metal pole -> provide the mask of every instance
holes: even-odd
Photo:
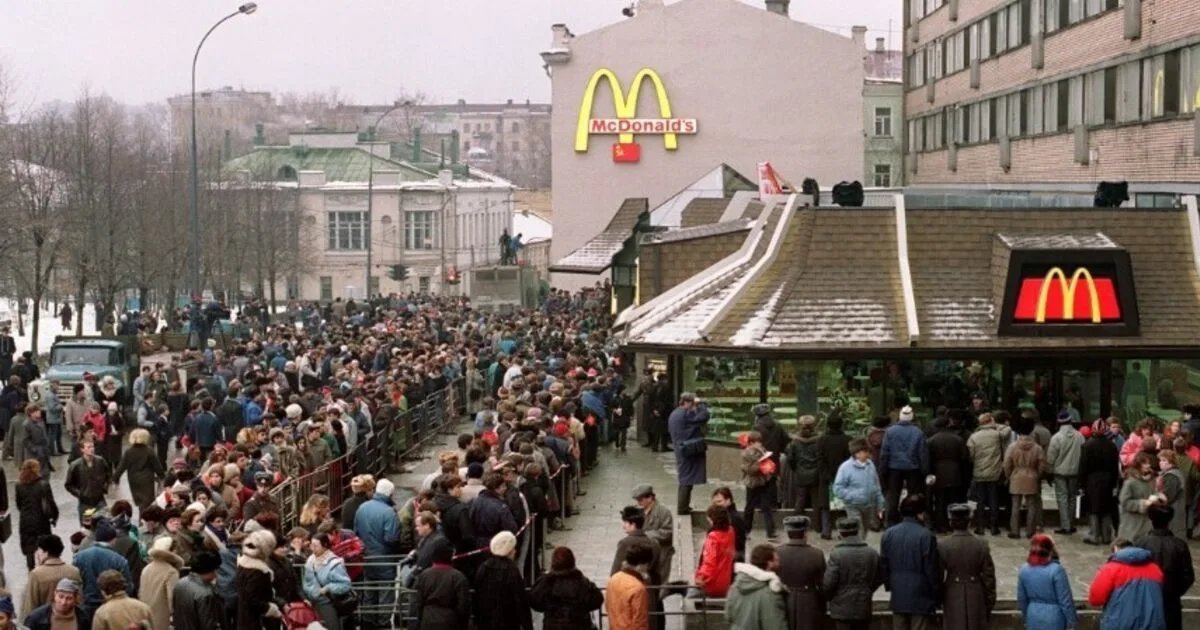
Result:
[[[370,129],[370,140],[371,144],[368,149],[369,157],[368,194],[368,201],[365,232],[366,262],[366,274],[364,288],[365,299],[370,299],[370,295],[373,261],[372,225],[373,219],[373,179],[375,152],[374,150],[375,134],[384,118],[396,110],[406,106],[406,102],[393,106],[385,111],[376,119],[375,123]],[[398,220],[403,218],[398,216]]]
[[[248,3],[241,6],[235,11],[217,21],[205,34],[200,41],[194,53],[191,69],[191,89],[190,96],[191,106],[190,127],[191,149],[191,181],[189,219],[189,284],[192,295],[201,294],[199,251],[200,247],[200,223],[198,211],[198,156],[196,106],[196,70],[199,54],[208,37],[223,23],[240,14],[249,14],[256,10],[255,3]]]

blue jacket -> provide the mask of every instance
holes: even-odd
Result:
[[[306,598],[313,604],[326,604],[331,603],[329,596],[320,594],[321,587],[327,587],[328,593],[335,595],[343,595],[351,590],[351,581],[346,570],[343,560],[331,552],[327,553],[325,561],[318,565],[315,556],[310,556],[305,562],[302,579],[302,587]]]
[[[394,554],[400,537],[400,522],[391,498],[377,493],[373,499],[362,504],[356,512],[354,522],[354,532],[362,541],[364,548],[364,555],[368,557]]]
[[[517,532],[519,525],[507,503],[493,491],[485,489],[474,499],[468,505],[468,509],[476,547],[481,548],[488,547],[493,536],[501,531]]]
[[[834,483],[834,492],[846,505],[867,510],[879,510],[885,506],[885,500],[880,487],[878,474],[871,459],[861,463],[852,457],[841,464],[837,471]]]
[[[911,422],[900,422],[886,429],[881,449],[880,460],[880,468],[885,474],[892,470],[905,471],[911,471],[918,470],[924,472],[928,470],[927,450],[924,432]]]
[[[594,414],[599,422],[607,419],[607,407],[601,395],[594,390],[588,390],[582,393],[581,401],[584,408]]]
[[[263,415],[263,410],[255,401],[251,400],[244,404],[243,411],[245,426],[250,427],[258,426],[262,423]]]
[[[197,445],[203,448],[210,448],[221,441],[223,428],[221,424],[213,413],[209,411],[203,411],[195,416],[191,428],[192,438]]]
[[[1110,561],[1101,567],[1092,582],[1089,593],[1089,604],[1094,607],[1104,606],[1100,626],[1102,630],[1159,630],[1165,627],[1163,592],[1163,571],[1153,562],[1151,552],[1143,548],[1130,546],[1119,550],[1111,556]]]
[[[707,483],[706,466],[706,455],[703,451],[687,456],[681,455],[680,448],[687,441],[703,438],[702,431],[709,421],[709,412],[706,406],[701,405],[687,411],[682,407],[676,407],[671,413],[668,419],[668,429],[676,456],[678,483],[682,485],[701,485]]]
[[[81,603],[84,609],[91,613],[104,603],[104,598],[99,589],[98,580],[100,574],[107,570],[117,570],[124,576],[126,583],[126,591],[131,596],[135,595],[133,588],[135,583],[132,578],[128,562],[122,555],[113,550],[105,543],[98,542],[74,555],[73,564],[80,572],[83,589],[83,597]]]
[[[1027,630],[1061,630],[1078,627],[1078,620],[1068,576],[1062,566],[1055,560],[1046,565],[1034,566],[1027,563],[1023,565],[1018,574],[1017,594],[1018,606],[1026,626]]]
[[[893,613],[927,615],[935,613],[938,606],[941,574],[936,537],[929,529],[914,518],[905,518],[902,522],[886,530],[882,537],[880,548],[880,565],[885,587],[891,592],[891,609]]]

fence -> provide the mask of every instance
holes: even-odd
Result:
[[[389,404],[378,409],[372,419],[372,432],[366,436],[359,435],[357,443],[351,451],[306,474],[285,480],[271,490],[280,507],[281,530],[287,531],[296,526],[300,512],[308,497],[318,493],[329,497],[331,507],[336,511],[350,494],[349,481],[357,474],[371,474],[378,478],[395,469],[404,461],[416,457],[427,445],[448,428],[452,428],[464,410],[464,379],[459,378],[429,396],[419,404],[406,410],[398,410]]]

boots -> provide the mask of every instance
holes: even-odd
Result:
[[[1088,516],[1089,530],[1088,534],[1083,540],[1084,544],[1097,545],[1103,544],[1103,534],[1101,530],[1101,518],[1097,515],[1092,514]]]
[[[824,540],[832,540],[831,531],[831,515],[829,509],[820,509],[821,530],[820,537]]]

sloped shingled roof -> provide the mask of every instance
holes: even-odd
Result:
[[[1200,343],[1200,278],[1194,265],[1185,209],[1019,209],[907,210],[910,263],[920,336],[915,346],[910,346],[899,279],[895,216],[892,210],[803,208],[788,227],[775,260],[751,279],[747,263],[741,276],[713,291],[683,298],[670,317],[642,327],[635,318],[625,342],[635,348],[682,349],[823,354],[840,351],[981,351],[1018,352],[1031,349],[1142,348],[1196,348]],[[1140,335],[1124,337],[1031,337],[998,335],[999,310],[1010,249],[1058,249],[1066,251],[1124,248],[1130,255],[1141,325]],[[717,314],[737,283],[742,283],[739,302],[728,306],[709,336],[655,334],[658,329],[696,330],[695,311]],[[754,257],[766,255],[761,247]]]
[[[620,252],[626,240],[632,236],[641,216],[648,213],[648,198],[631,198],[624,201],[605,230],[574,251],[551,266],[550,271],[599,274],[612,265],[612,257]]]
[[[370,152],[357,148],[328,148],[290,147],[259,147],[247,154],[226,162],[223,167],[228,171],[249,171],[253,177],[260,179],[279,179],[280,169],[286,166],[295,171],[324,171],[327,182],[368,182],[372,162]],[[402,181],[423,181],[435,176],[429,173],[377,155],[374,159],[374,167],[378,180],[378,170],[400,170]]]

